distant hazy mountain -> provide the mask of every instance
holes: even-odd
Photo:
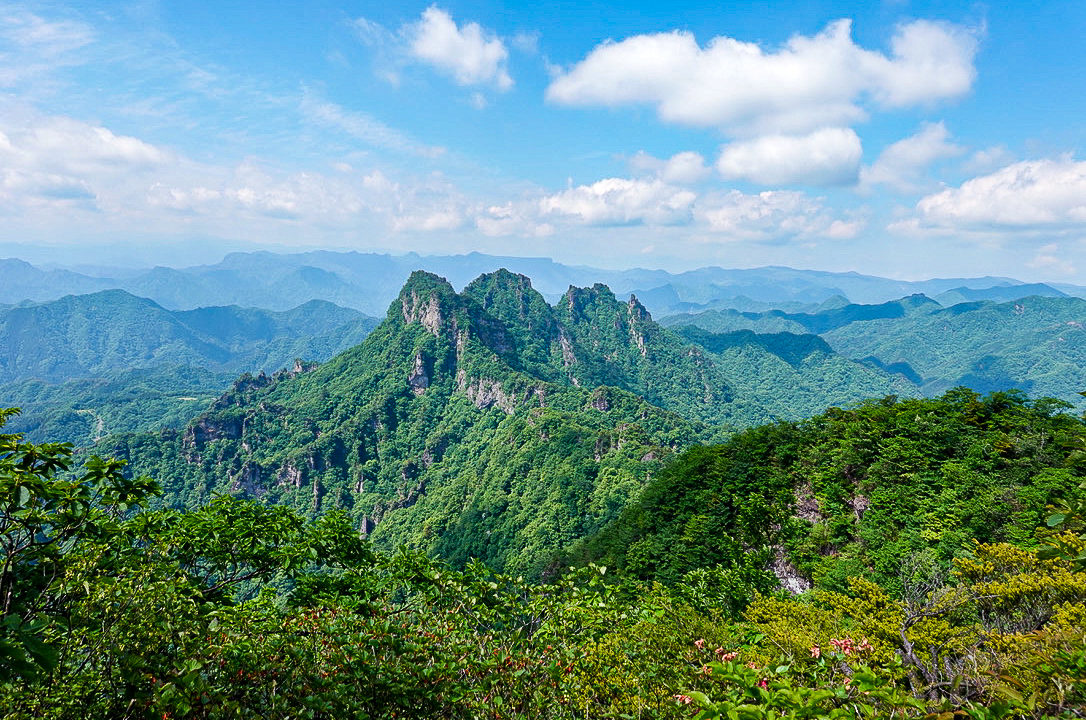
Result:
[[[85,295],[67,296],[56,301],[22,305],[0,310],[0,382],[34,379],[53,382],[97,375],[111,371],[170,366],[190,366],[232,373],[270,371],[289,365],[296,358],[327,357],[360,341],[377,321],[358,312],[322,301],[311,301],[284,312],[235,307],[210,307],[187,311],[171,311],[150,300],[119,290],[109,290]]]
[[[803,313],[716,310],[666,317],[661,322],[697,342],[699,336],[690,327],[704,332],[737,335],[743,332],[763,333],[754,337],[765,340],[775,333],[816,333],[836,354],[879,370],[895,374],[926,395],[934,396],[960,384],[980,392],[1018,388],[1036,396],[1053,396],[1072,403],[1080,409],[1086,406],[1078,392],[1086,389],[1086,301],[1047,286],[1016,286],[1043,291],[1048,297],[1032,296],[1005,302],[978,300],[943,307],[927,297],[917,295],[878,305],[850,305]],[[946,300],[959,296],[1002,297],[1017,295],[1013,287],[1002,286],[981,291],[958,287],[940,296]]]
[[[799,420],[824,412],[828,406],[846,406],[868,398],[888,396],[915,397],[921,394],[914,383],[896,372],[851,360],[838,353],[817,335],[786,332],[758,334],[749,330],[713,334],[694,325],[675,327],[684,339],[695,343],[709,353],[738,395],[760,404],[777,420]]]
[[[857,322],[888,318],[898,318],[931,312],[943,306],[920,294],[874,305],[856,304],[839,304],[839,296],[824,304],[821,309],[808,312],[795,313],[776,310],[757,312],[728,309],[670,316],[661,319],[661,323],[667,326],[693,325],[711,332],[729,332],[748,330],[758,333],[778,333],[783,332],[819,334]]]
[[[1086,389],[1086,299],[1065,297],[1030,297],[1004,303],[984,302],[964,303],[923,315],[876,320],[840,327],[822,335],[838,353],[859,360],[868,360],[884,368],[894,365],[920,378],[921,389],[930,396],[963,384],[980,392],[1018,388],[1035,397],[1053,396],[1082,406],[1079,392]]]
[[[934,299],[942,305],[948,307],[961,303],[982,300],[988,300],[998,302],[1005,302],[1031,296],[1046,297],[1068,297],[1070,293],[1066,293],[1052,286],[1040,283],[1011,286],[997,286],[989,288],[980,289],[961,287],[939,294]]]
[[[0,260],[0,269],[5,281],[0,287],[0,303],[16,303],[27,300],[43,301],[110,288],[123,289],[172,309],[190,309],[203,306],[238,305],[285,310],[315,298],[381,316],[409,274],[419,269],[445,276],[455,288],[463,287],[478,275],[502,268],[531,277],[536,290],[552,303],[571,286],[586,287],[603,282],[621,298],[633,293],[657,316],[716,308],[734,308],[747,311],[779,309],[791,312],[813,311],[826,302],[845,297],[846,302],[872,304],[920,293],[932,297],[942,293],[1000,288],[990,299],[1014,299],[1019,280],[994,277],[937,279],[910,283],[865,275],[771,267],[748,269],[703,268],[681,273],[642,269],[611,270],[565,265],[549,259],[492,256],[475,253],[453,256],[392,255],[317,251],[291,254],[263,252],[232,253],[216,264],[179,268],[159,267],[140,272],[95,268],[92,275],[66,270],[43,270],[18,260]],[[1086,293],[1086,289],[1060,285],[1059,291],[1069,294]],[[1034,285],[1015,297],[1039,293]]]
[[[284,312],[235,307],[209,307],[186,311],[169,311],[152,301],[118,290],[108,290],[41,303],[29,303],[0,309],[0,407],[23,407],[23,414],[10,422],[11,429],[27,433],[30,440],[55,439],[83,445],[112,432],[156,428],[184,423],[217,396],[242,372],[270,372],[293,365],[295,359],[322,361],[361,341],[378,322],[372,317],[322,301],[311,301]]]

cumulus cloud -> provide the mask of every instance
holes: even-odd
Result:
[[[1016,158],[1014,154],[1004,146],[997,145],[975,151],[964,161],[962,169],[969,174],[980,174],[987,173],[1015,162]]]
[[[423,12],[420,20],[407,28],[410,53],[415,57],[449,74],[461,85],[491,85],[501,90],[512,88],[513,82],[506,68],[508,51],[502,39],[473,22],[458,26],[449,13],[435,6],[431,6]]]
[[[605,178],[589,185],[580,185],[540,199],[538,206],[541,215],[563,217],[591,225],[618,225],[643,223],[656,224],[671,224],[689,220],[691,207],[697,196],[691,191],[670,185],[658,179],[648,180],[617,178]]]
[[[478,210],[475,219],[475,227],[487,237],[515,236],[540,238],[554,234],[554,226],[547,222],[541,222],[535,217],[538,212],[538,206],[530,203],[519,203],[507,202],[500,205],[491,205]]]
[[[926,124],[915,134],[896,142],[885,148],[873,164],[862,171],[861,179],[864,186],[884,185],[906,193],[919,191],[923,186],[925,173],[932,164],[940,160],[960,155],[965,152],[964,148],[950,141],[950,135],[943,122]]]
[[[469,203],[453,185],[432,174],[399,182],[374,169],[359,171],[346,162],[333,163],[330,172],[288,171],[251,160],[231,165],[205,163],[97,125],[0,104],[0,194],[0,203],[9,231],[34,234],[59,225],[78,236],[78,226],[92,227],[98,232],[130,232],[134,227],[167,234],[194,233],[223,237],[245,236],[266,239],[280,232],[297,242],[297,228],[302,222],[313,239],[360,232],[440,232],[465,226]]]
[[[706,164],[704,157],[697,152],[689,151],[680,152],[665,160],[641,151],[631,157],[629,163],[630,167],[634,172],[655,175],[666,183],[685,185],[695,184],[707,178],[711,174],[711,170]]]
[[[708,195],[699,202],[695,214],[696,218],[712,232],[732,240],[767,241],[784,241],[795,238],[806,238],[815,236],[834,237],[848,236],[820,202],[799,191],[767,191],[755,194],[746,194],[735,190]]]
[[[9,121],[0,124],[0,198],[10,209],[42,207],[55,203],[70,205],[73,200],[90,210],[98,209],[103,191],[106,196],[132,184],[172,159],[170,153],[130,136],[118,135],[105,128],[58,116],[44,117],[32,114],[20,116],[12,111]]]
[[[928,226],[972,228],[1053,228],[1086,226],[1086,162],[1076,162],[1070,156],[1061,158],[1018,162],[996,171],[967,181],[957,188],[950,188],[922,198],[917,205],[920,223]]]
[[[865,118],[864,97],[879,107],[905,107],[959,96],[969,91],[975,76],[976,34],[951,24],[919,20],[900,26],[892,39],[890,55],[860,47],[852,41],[850,20],[839,20],[815,36],[794,36],[782,48],[766,50],[757,44],[722,36],[714,38],[702,48],[691,33],[681,31],[633,36],[619,42],[604,42],[550,84],[545,95],[549,101],[569,105],[608,105],[644,104],[655,106],[660,118],[668,123],[717,128],[736,136],[772,133],[802,136],[823,127],[843,127]]]
[[[748,180],[763,185],[798,184],[823,185],[838,185],[852,183],[857,179],[862,152],[861,140],[851,128],[824,128],[802,136],[768,135],[749,140],[730,143],[723,148],[717,163],[717,169],[724,178]]]

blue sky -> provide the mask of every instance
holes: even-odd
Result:
[[[348,3],[319,0],[305,3],[116,2],[0,4],[0,253],[53,262],[212,262],[226,250],[314,248],[549,256],[561,261],[609,267],[790,266],[910,278],[991,274],[1086,284],[1086,4],[1079,2],[1006,3],[836,2],[772,3]]]

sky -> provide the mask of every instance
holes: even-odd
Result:
[[[610,268],[663,268],[789,266],[913,279],[992,274],[1032,281],[1086,283],[1086,2],[1029,3],[925,2],[530,2],[203,2],[0,2],[0,254],[53,264],[186,264],[217,261],[226,251],[325,249],[434,254],[481,253],[551,257],[562,262]]]

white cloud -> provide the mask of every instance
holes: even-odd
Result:
[[[89,228],[98,233],[130,233],[135,229],[149,234],[180,235],[190,233],[227,238],[267,239],[278,236],[293,242],[305,242],[297,233],[301,225],[310,241],[360,233],[440,232],[465,226],[468,203],[454,186],[433,174],[398,182],[376,169],[357,170],[351,163],[335,162],[328,173],[285,170],[250,160],[231,165],[205,163],[110,129],[59,116],[49,116],[5,104],[0,110],[0,198],[6,231],[24,236],[60,229],[77,238]]]
[[[670,185],[658,179],[644,180],[617,178],[605,178],[591,184],[572,187],[564,191],[541,198],[538,205],[540,214],[574,220],[587,225],[648,224],[672,224],[689,220],[691,207],[697,196],[691,191]]]
[[[747,194],[733,190],[708,196],[699,201],[695,214],[697,219],[715,234],[725,236],[730,240],[742,240],[764,242],[781,242],[796,238],[825,237],[841,237],[843,227],[834,225],[834,219],[820,202],[799,191],[767,191],[756,194]]]
[[[409,230],[415,230],[429,232],[454,230],[463,226],[467,219],[457,207],[447,207],[426,212],[415,212],[397,216],[393,221],[393,229],[398,231]]]
[[[975,151],[963,164],[963,170],[968,173],[973,174],[987,173],[1010,164],[1016,161],[1015,155],[1004,146],[998,145]]]
[[[108,197],[140,183],[151,172],[174,160],[171,153],[129,136],[118,135],[105,128],[58,116],[44,116],[19,111],[11,106],[3,106],[8,119],[0,124],[0,199],[10,212],[20,208],[45,208],[55,204],[70,207],[75,200],[85,209],[97,211]]]
[[[863,169],[861,177],[862,186],[885,185],[905,193],[916,192],[924,187],[924,174],[932,164],[940,160],[960,155],[966,150],[950,141],[950,135],[943,122],[926,124],[915,134],[894,143],[885,148],[875,162],[868,168]]]
[[[1073,276],[1076,272],[1074,264],[1069,260],[1060,256],[1061,248],[1057,243],[1050,243],[1038,249],[1037,253],[1025,264],[1032,269],[1067,276]]]
[[[538,221],[534,216],[538,211],[538,206],[528,203],[518,203],[508,202],[501,205],[492,205],[478,211],[475,218],[476,228],[488,237],[518,236],[535,238],[546,237],[554,233],[554,226],[550,223]]]
[[[709,177],[711,170],[706,164],[704,157],[698,153],[691,151],[680,152],[665,160],[652,156],[642,150],[629,159],[630,168],[636,173],[653,175],[668,183],[687,185],[695,184]]]
[[[74,52],[95,41],[95,33],[91,27],[81,22],[70,20],[48,20],[29,12],[0,9],[0,48],[6,48],[0,51],[0,86],[11,86],[47,73],[62,65],[78,64],[79,60],[75,58]]]
[[[433,158],[441,156],[445,152],[444,148],[421,144],[400,131],[386,125],[367,113],[347,110],[336,104],[318,99],[308,92],[302,98],[299,109],[303,117],[316,124],[337,129],[358,140],[372,146]]]
[[[992,173],[969,180],[957,188],[949,188],[921,199],[917,205],[920,223],[926,226],[972,228],[1037,228],[1086,227],[1086,162],[1076,162],[1068,156],[1057,159],[1026,161],[1013,164]]]
[[[875,53],[865,53],[861,56],[872,79],[868,89],[880,103],[889,107],[903,107],[926,104],[936,100],[961,96],[969,90],[977,74],[973,62],[978,46],[976,33],[952,24],[920,20],[900,26],[891,43],[891,58]]]
[[[975,35],[962,27],[920,20],[900,26],[892,40],[890,55],[861,48],[852,41],[850,20],[839,20],[815,36],[795,36],[776,51],[723,36],[712,39],[703,49],[690,32],[648,34],[602,44],[551,83],[545,94],[550,101],[570,105],[607,105],[646,104],[655,106],[661,119],[667,122],[718,128],[732,135],[805,134],[823,127],[846,126],[867,117],[861,99],[868,96],[879,107],[902,107],[960,96],[969,90],[976,73],[972,62],[978,45]]]
[[[742,179],[765,185],[795,184],[838,185],[851,183],[856,180],[862,155],[861,139],[850,128],[823,128],[804,136],[768,135],[751,140],[734,142],[725,146],[717,163],[717,169],[725,179]]]
[[[503,41],[474,22],[458,26],[449,14],[436,6],[431,6],[423,12],[420,20],[406,29],[410,42],[409,50],[414,57],[424,61],[451,75],[460,85],[491,85],[500,90],[506,90],[512,87],[513,81],[506,68],[508,51]]]
[[[866,222],[862,220],[856,220],[846,221],[837,219],[832,221],[821,233],[824,236],[831,239],[842,240],[852,239],[858,236],[866,226]]]
[[[660,172],[660,178],[665,182],[683,184],[693,184],[705,179],[709,176],[710,170],[706,165],[704,158],[696,152],[687,151],[678,153],[667,160]]]

